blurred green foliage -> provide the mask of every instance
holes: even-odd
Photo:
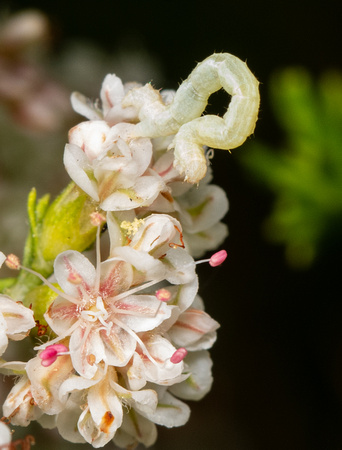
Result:
[[[289,68],[275,74],[271,80],[270,87],[271,100],[276,118],[285,131],[285,141],[282,148],[272,148],[266,144],[255,141],[239,155],[244,166],[265,186],[273,191],[275,199],[272,213],[265,223],[265,231],[268,239],[285,245],[287,261],[294,267],[308,267],[324,248],[342,238],[342,74],[335,72],[325,73],[317,82],[305,69]]]

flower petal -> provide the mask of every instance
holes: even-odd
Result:
[[[0,314],[6,323],[1,325],[1,329],[5,326],[5,331],[9,338],[15,340],[20,340],[24,338],[27,334],[31,328],[35,327],[35,321],[33,317],[33,311],[22,304],[16,302],[9,297],[4,295],[0,295]]]
[[[93,173],[93,169],[87,157],[81,148],[73,144],[66,144],[64,154],[64,164],[67,171],[72,180],[85,192],[92,198],[96,201],[100,201],[99,200],[98,190],[96,181],[87,175]]]
[[[184,284],[188,283],[197,277],[195,270],[195,263],[193,259],[184,249],[178,248],[175,249],[171,248],[163,259],[168,270],[165,279],[172,284]]]
[[[42,415],[42,411],[37,407],[31,393],[31,385],[26,375],[24,375],[14,386],[8,395],[3,405],[3,413],[5,417],[11,417],[11,424],[13,425],[28,426],[30,422],[37,419]]]
[[[210,390],[212,385],[213,379],[211,371],[212,365],[212,361],[208,351],[200,351],[200,352],[188,353],[187,357],[184,360],[191,374],[185,381],[171,386],[169,390],[171,393],[182,399],[189,400],[193,400],[197,401],[203,398]]]
[[[118,429],[113,439],[115,444],[121,448],[133,448],[137,442],[142,443],[145,447],[149,447],[153,445],[157,438],[157,428],[155,424],[149,420],[137,413],[132,409],[128,413],[124,415],[123,420],[122,426]]]
[[[144,220],[144,224],[140,227],[132,239],[130,246],[136,250],[149,253],[156,258],[158,258],[164,254],[169,250],[169,243],[174,241],[177,233],[180,233],[182,228],[179,222],[172,217],[164,214],[152,214]]]
[[[116,186],[116,190],[105,198],[101,203],[101,208],[105,211],[118,211],[127,210],[150,205],[156,198],[163,187],[163,183],[155,176],[142,176],[136,180],[134,184],[128,187],[122,186]]]
[[[110,130],[110,128],[105,121],[97,120],[79,123],[69,131],[69,143],[78,147],[82,149],[89,161],[90,162],[99,157],[102,156],[105,151],[104,143]]]
[[[102,119],[102,115],[99,110],[96,109],[89,99],[82,94],[78,92],[73,92],[71,96],[71,103],[74,110],[74,111],[87,118],[90,120],[97,120]]]
[[[165,391],[164,394],[160,395],[158,401],[158,405],[155,413],[149,414],[142,414],[147,418],[156,424],[165,426],[169,428],[184,425],[188,420],[190,416],[190,408],[186,404],[172,396],[169,392]]]
[[[62,383],[73,373],[74,369],[69,355],[60,355],[54,363],[47,367],[42,366],[40,357],[36,357],[27,362],[26,371],[31,383],[31,390],[33,398],[43,412],[51,415],[59,413],[64,407],[63,403],[60,400],[59,393],[59,389]]]
[[[66,440],[73,443],[85,443],[86,441],[79,431],[78,428],[78,423],[80,416],[81,406],[85,402],[80,392],[70,394],[64,409],[57,417],[57,428],[61,436]]]
[[[78,373],[85,378],[90,379],[94,376],[98,368],[98,363],[105,359],[105,350],[103,340],[101,339],[99,330],[95,328],[80,326],[72,333],[69,346],[72,363]]]
[[[122,300],[115,302],[116,313],[122,322],[135,332],[143,332],[151,330],[159,326],[162,322],[170,317],[171,313],[170,307],[166,304],[160,302],[155,296],[139,294],[141,295],[131,295],[126,297]]]
[[[69,335],[68,331],[70,330],[73,324],[77,321],[79,316],[78,305],[70,302],[62,297],[58,296],[49,307],[47,311],[44,315],[45,320],[54,332],[60,337],[64,337]]]
[[[152,335],[144,343],[151,357],[153,358],[154,362],[152,362],[145,354],[140,354],[143,360],[145,367],[145,375],[147,380],[162,385],[171,385],[179,382],[185,379],[189,375],[184,375],[182,374],[184,366],[183,362],[176,364],[171,363],[170,359],[176,350],[176,349],[169,341],[169,340],[159,335]]]
[[[214,185],[204,185],[200,184],[199,188],[192,188],[184,195],[176,199],[177,200],[182,209],[186,211],[189,215],[182,223],[185,231],[192,233],[196,233],[207,229],[215,225],[224,217],[228,210],[228,202],[226,194],[224,190],[218,186]]]
[[[216,331],[220,325],[205,312],[201,310],[189,309],[181,314],[177,321],[168,332],[171,339],[177,346],[185,347],[189,350],[201,350],[210,348],[216,340]]]
[[[79,429],[84,438],[95,447],[102,447],[112,439],[117,429],[121,426],[123,415],[122,406],[120,401],[106,379],[89,389],[88,400],[89,410],[97,432],[97,434],[94,433],[95,429],[91,434],[86,424],[80,419],[79,424]]]
[[[102,340],[104,347],[105,354],[104,359],[107,364],[118,367],[124,367],[129,361],[133,355],[136,347],[136,340],[126,331],[119,326],[114,324],[106,330],[102,329],[100,331],[100,336]]]
[[[228,235],[228,228],[223,222],[218,222],[218,223],[207,229],[197,233],[190,233],[186,231],[184,233],[184,239],[186,247],[190,254],[195,258],[200,258],[208,251],[214,250],[218,248],[224,241]]]
[[[77,251],[69,250],[58,255],[54,264],[55,276],[59,285],[63,291],[77,299],[81,300],[86,293],[90,294],[95,283],[96,276],[96,272],[94,267],[86,257]],[[72,280],[76,277],[80,280],[77,283]]]
[[[143,363],[142,359],[136,351],[133,356],[127,365],[119,369],[124,376],[126,381],[127,387],[131,390],[137,390],[141,389],[146,385],[145,366]]]

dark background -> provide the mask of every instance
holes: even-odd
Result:
[[[256,187],[231,154],[217,151],[213,163],[215,183],[225,188],[230,201],[230,210],[225,220],[231,233],[225,245],[230,257],[220,269],[200,268],[200,291],[206,303],[207,311],[221,323],[217,341],[211,353],[214,361],[214,384],[211,393],[198,404],[191,403],[192,415],[189,423],[184,427],[172,430],[160,429],[157,444],[152,448],[167,450],[172,449],[291,450],[333,450],[342,449],[342,310],[340,294],[341,243],[336,242],[323,252],[311,269],[301,272],[290,269],[285,263],[282,248],[273,246],[262,239],[261,224],[271,209],[272,195]],[[329,68],[342,69],[341,38],[341,10],[338,1],[252,1],[248,0],[230,1],[209,0],[205,1],[103,1],[42,1],[13,1],[5,3],[14,11],[26,7],[36,7],[47,13],[54,24],[54,50],[57,54],[71,39],[90,40],[112,54],[124,48],[144,48],[160,64],[159,87],[176,88],[180,81],[188,76],[195,64],[215,51],[232,53],[246,61],[261,83],[261,111],[253,139],[263,140],[276,146],[282,142],[283,136],[272,115],[267,90],[270,76],[276,69],[300,64],[317,76]],[[211,110],[222,113],[227,97],[214,95]],[[37,447],[46,448],[43,433],[37,436]],[[70,448],[57,442],[48,448]]]

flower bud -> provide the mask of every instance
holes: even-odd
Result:
[[[58,254],[70,249],[76,250],[81,252],[88,248],[95,240],[97,227],[90,221],[90,216],[95,210],[97,206],[90,197],[78,188],[74,183],[70,183],[69,185],[55,201],[49,207],[43,221],[41,236],[39,243],[41,253],[44,259],[48,261],[55,259]]]

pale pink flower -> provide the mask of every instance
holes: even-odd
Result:
[[[186,290],[191,303],[197,291],[197,278],[194,270],[195,265],[191,257],[182,248],[170,248],[176,245],[181,230],[179,222],[169,216],[161,215],[151,215],[132,237],[130,244],[122,247],[111,247],[110,259],[94,267],[85,256],[75,251],[65,251],[57,257],[55,263],[55,277],[63,292],[54,301],[45,315],[47,322],[58,337],[55,341],[51,341],[38,348],[44,348],[70,335],[69,349],[73,365],[79,374],[88,379],[93,377],[102,361],[111,366],[125,367],[137,351],[153,366],[146,373],[146,380],[166,382],[181,376],[182,366],[173,364],[169,361],[176,348],[161,336],[156,336],[151,332],[173,316],[175,307],[159,300],[155,294],[157,284],[164,282],[175,284],[192,284],[194,288]],[[115,227],[109,219],[110,232],[114,233]],[[155,345],[154,339],[160,339],[160,343]]]

